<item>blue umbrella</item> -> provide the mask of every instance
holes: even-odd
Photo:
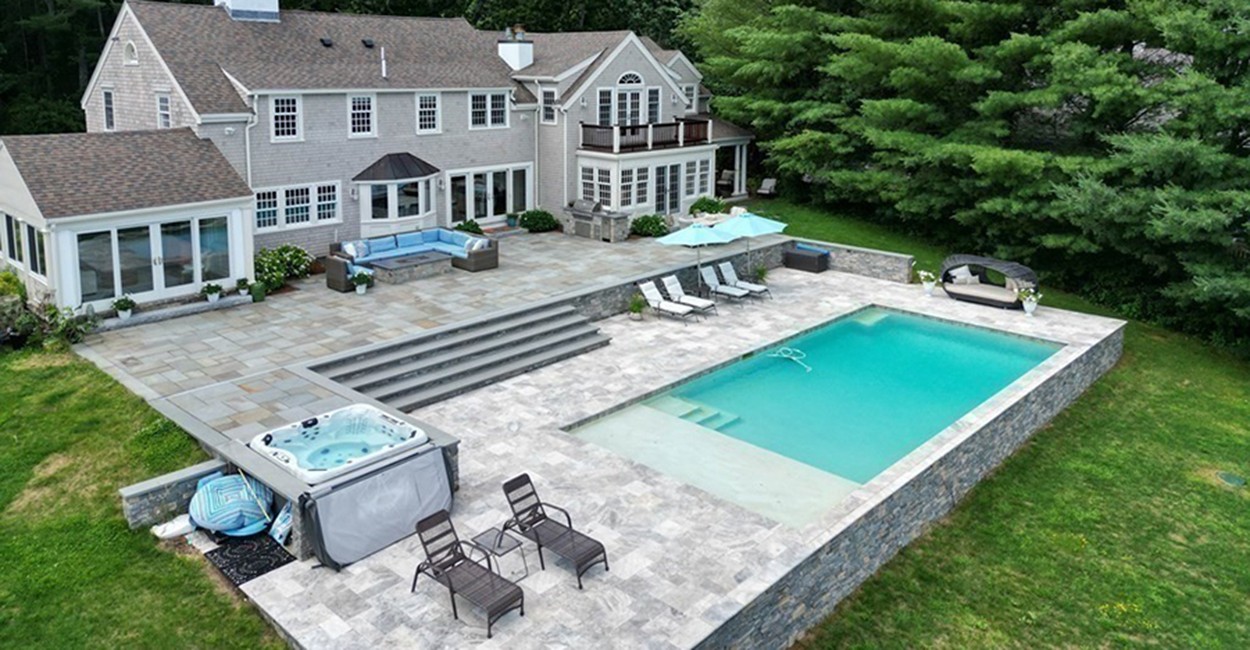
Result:
[[[669,234],[656,240],[661,245],[696,247],[697,266],[701,267],[701,250],[703,246],[728,243],[736,239],[737,235],[730,234],[701,224],[696,224]],[[701,287],[701,273],[698,280]]]
[[[764,235],[781,233],[787,226],[785,223],[753,214],[748,212],[729,219],[714,226],[713,230],[738,237],[748,237],[746,254],[749,266],[750,262],[750,238]]]

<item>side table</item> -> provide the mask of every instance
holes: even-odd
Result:
[[[528,562],[521,541],[514,536],[507,532],[502,532],[496,527],[492,527],[472,538],[473,543],[481,547],[495,557],[498,565],[500,574],[515,582],[529,576]],[[522,564],[520,569],[515,567],[511,570],[505,572],[502,559],[518,549]]]

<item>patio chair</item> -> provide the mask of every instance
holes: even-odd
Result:
[[[692,295],[686,294],[678,278],[674,275],[666,276],[661,279],[665,290],[673,301],[688,306],[705,315],[709,312],[716,313],[717,309],[714,301]]]
[[[681,319],[684,325],[686,320],[698,316],[694,307],[664,299],[662,295],[653,282],[641,282],[637,285],[653,311],[658,314]]]
[[[419,575],[426,574],[450,590],[454,618],[458,620],[456,596],[461,596],[485,612],[487,619],[488,639],[492,636],[492,624],[508,612],[518,608],[524,617],[524,594],[520,587],[493,571],[489,552],[470,541],[459,540],[447,510],[441,510],[418,522],[416,530],[427,557],[416,569],[412,586],[414,593]],[[481,551],[487,562],[485,566],[469,557],[465,551],[466,546]]]
[[[766,295],[771,299],[771,293],[768,287],[764,285],[744,281],[739,279],[732,264],[728,262],[723,262],[718,265],[726,283],[731,286],[747,290],[754,297],[761,297]]]
[[[513,529],[536,544],[539,552],[541,569],[545,570],[543,551],[544,547],[572,563],[577,576],[578,588],[582,590],[582,576],[590,567],[601,563],[608,572],[609,566],[604,547],[601,543],[574,529],[568,512],[562,508],[541,501],[528,474],[522,474],[505,482],[503,489],[514,517],[504,524],[504,530]],[[550,509],[563,515],[564,521],[560,522],[547,516]]]
[[[726,284],[722,284],[713,267],[709,266],[704,266],[699,269],[703,281],[709,288],[713,295],[726,297],[732,300],[741,300],[751,293],[745,289],[731,286]]]
[[[764,178],[756,192],[757,196],[775,197],[777,194],[776,184],[777,182],[775,178]]]

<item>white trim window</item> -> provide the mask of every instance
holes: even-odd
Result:
[[[32,274],[45,279],[47,274],[46,245],[45,236],[43,232],[36,230],[34,226],[26,224],[26,235],[28,270]]]
[[[303,136],[302,123],[302,98],[298,96],[273,96],[270,101],[271,119],[271,142],[301,141]]]
[[[421,134],[437,134],[441,132],[440,94],[435,93],[416,94],[416,133]]]
[[[507,106],[508,102],[508,92],[495,92],[491,93],[469,93],[469,129],[505,128],[509,127],[509,122]]]
[[[617,206],[622,209],[644,208],[648,203],[648,191],[649,171],[648,167],[620,169],[620,183]]]
[[[156,93],[157,129],[169,129],[173,127],[172,116],[172,106],[170,94],[166,92]]]
[[[648,189],[649,173],[650,169],[647,167],[642,167],[635,170],[635,204],[639,206],[645,206],[648,202]]]
[[[552,125],[557,124],[557,97],[555,89],[543,89],[541,94],[542,108],[542,112],[541,119],[543,124],[548,124]]]
[[[685,177],[684,181],[685,187],[684,196],[688,198],[696,196],[697,192],[697,187],[698,163],[695,161],[687,161],[685,164]]]
[[[688,84],[682,87],[687,104],[687,112],[697,112],[697,84]]]
[[[648,97],[648,122],[653,124],[660,123],[661,119],[661,90],[657,87],[652,87],[647,89]]]
[[[115,130],[115,115],[114,92],[112,89],[104,89],[102,92],[103,129],[110,132]]]
[[[608,126],[612,125],[613,106],[613,89],[602,88],[598,90],[598,124],[601,126]]]
[[[256,232],[267,232],[286,229],[294,229],[341,221],[340,184],[337,181],[263,189],[258,190],[255,195],[254,218]]]
[[[347,102],[349,131],[348,138],[367,138],[376,137],[376,96],[371,94],[364,95],[348,95]]]
[[[425,177],[384,182],[360,184],[358,193],[361,198],[362,221],[374,221],[399,220],[428,217],[434,213],[434,183],[435,175]]]
[[[709,195],[710,190],[711,168],[711,162],[707,159],[703,159],[698,162],[698,193],[701,195]]]
[[[5,214],[6,254],[10,264],[19,268],[23,268],[22,257],[22,223],[11,215]]]
[[[623,209],[632,207],[634,196],[634,169],[620,169],[620,188],[618,205]]]
[[[581,198],[584,200],[595,200],[595,168],[586,166],[582,166],[580,171],[581,187]]]
[[[611,170],[607,168],[601,168],[590,166],[582,166],[580,172],[582,192],[583,199],[596,201],[606,207],[613,206]]]

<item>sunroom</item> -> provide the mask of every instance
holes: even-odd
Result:
[[[172,301],[198,293],[207,282],[230,286],[236,279],[252,275],[249,223],[253,193],[212,143],[200,139],[189,129],[6,137],[0,139],[0,214],[4,223],[2,259],[26,282],[30,298],[63,307],[105,309],[123,294],[140,303]]]

